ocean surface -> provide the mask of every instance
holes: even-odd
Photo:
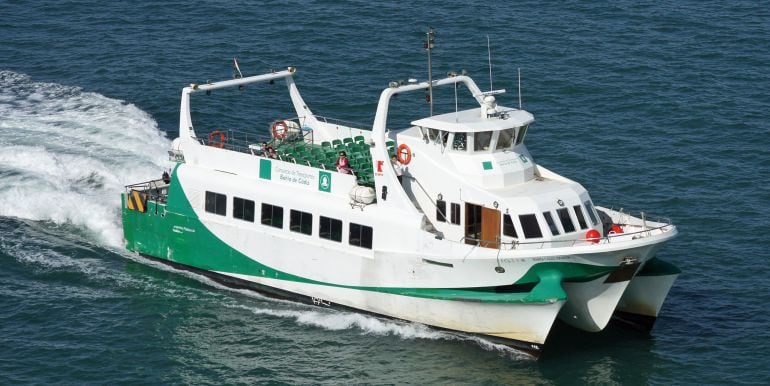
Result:
[[[0,0],[0,384],[647,384],[770,384],[770,236],[770,114],[770,5],[751,1],[481,2],[304,1],[262,2],[177,1],[151,2],[74,1],[36,2]],[[650,336],[614,327],[597,334],[580,333],[565,327],[554,330],[540,361],[486,340],[348,312],[333,312],[225,288],[202,277],[170,269],[127,253],[122,247],[119,195],[126,184],[157,178],[168,164],[166,152],[177,133],[180,89],[187,84],[231,78],[233,56],[247,76],[296,65],[299,90],[316,114],[371,125],[380,91],[392,80],[427,78],[427,57],[421,45],[429,25],[437,29],[433,74],[466,69],[484,89],[488,89],[487,35],[492,49],[493,87],[509,90],[500,100],[503,105],[517,106],[517,69],[521,69],[522,105],[537,117],[526,142],[537,162],[585,185],[597,205],[621,207],[671,218],[682,234],[658,254],[683,269]],[[203,96],[195,117],[201,132],[231,126],[266,134],[270,120],[291,114],[282,83],[243,90],[257,101],[243,104],[235,94],[221,102]],[[428,112],[419,94],[396,103],[401,124]],[[439,107],[454,106],[450,96],[436,95]]]

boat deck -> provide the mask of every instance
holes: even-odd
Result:
[[[301,135],[279,139],[264,136],[260,136],[232,130],[227,130],[224,139],[210,136],[206,139],[201,140],[202,144],[223,149],[251,154],[256,156],[267,157],[266,151],[267,147],[273,147],[277,152],[276,160],[304,165],[325,170],[337,171],[336,164],[340,151],[345,151],[348,157],[350,166],[358,180],[359,185],[374,186],[374,174],[371,154],[369,150],[371,146],[365,140],[364,136],[347,137],[330,141],[324,141],[319,144],[314,143],[311,135]],[[387,144],[389,155],[395,155],[395,141],[389,140]]]

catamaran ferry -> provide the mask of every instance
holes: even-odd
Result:
[[[176,163],[168,177],[127,186],[122,198],[122,218],[126,248],[139,254],[211,276],[221,282],[324,307],[339,307],[497,339],[538,356],[556,318],[585,331],[601,331],[613,316],[649,330],[680,270],[654,256],[678,231],[670,222],[595,206],[584,187],[537,164],[524,143],[534,116],[523,109],[498,106],[494,92],[482,92],[469,76],[452,74],[439,80],[394,82],[382,91],[371,131],[314,115],[303,100],[294,82],[295,67],[281,71],[186,87],[182,90],[179,132],[168,155]],[[229,129],[198,133],[191,120],[190,95],[280,79],[286,82],[296,117],[279,117],[269,125],[271,136],[260,141]],[[446,87],[467,87],[479,107],[425,117],[400,130],[387,129],[389,103],[397,94]]]

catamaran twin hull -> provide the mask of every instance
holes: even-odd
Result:
[[[604,329],[613,314],[649,330],[679,270],[654,257],[659,248],[678,233],[673,225],[594,206],[582,186],[535,164],[522,141],[532,116],[522,110],[498,108],[465,76],[435,81],[433,86],[465,83],[483,106],[459,114],[466,122],[456,126],[439,116],[416,121],[416,126],[386,136],[385,127],[388,101],[394,94],[427,88],[424,82],[383,90],[373,130],[367,131],[329,122],[312,114],[300,97],[289,71],[184,88],[179,134],[170,153],[177,163],[169,181],[153,181],[129,186],[123,197],[124,238],[128,249],[174,265],[204,272],[223,282],[328,307],[342,307],[447,329],[493,337],[537,354],[557,317],[588,332]],[[262,143],[236,143],[235,134],[219,132],[199,140],[190,121],[189,96],[195,92],[282,78],[286,81],[299,118],[274,123],[272,137]],[[352,157],[353,173],[339,172],[323,162],[346,150]],[[400,182],[389,156],[396,155],[407,167]],[[277,157],[265,149],[278,148]]]

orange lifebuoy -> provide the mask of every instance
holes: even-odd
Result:
[[[224,132],[218,130],[211,132],[209,135],[209,146],[221,148],[223,148],[226,140],[226,136]],[[219,141],[215,141],[215,136],[219,136]]]
[[[398,146],[396,154],[397,158],[397,159],[401,164],[406,165],[410,163],[412,155],[411,150],[406,144],[402,144]]]
[[[280,139],[284,139],[286,137],[287,129],[288,131],[288,126],[285,121],[276,121],[272,126],[272,133],[274,138]]]

